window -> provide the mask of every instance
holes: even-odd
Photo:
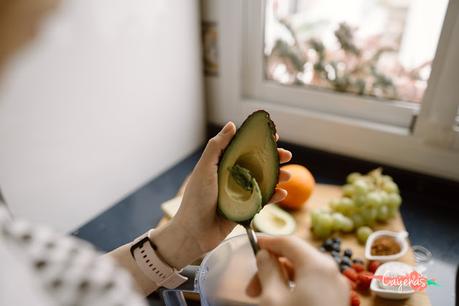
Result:
[[[264,24],[264,62],[265,78],[282,84],[303,86],[308,85],[313,88],[331,89],[335,91],[384,98],[379,101],[398,100],[420,103],[426,88],[447,4],[446,0],[417,1],[413,0],[350,0],[346,1],[324,0],[266,0]]]
[[[227,120],[242,119],[253,110],[261,108],[268,110],[273,116],[284,140],[325,150],[371,160],[426,173],[459,179],[459,130],[456,125],[459,101],[459,2],[444,0],[345,0],[236,0],[221,2],[218,11],[220,70],[218,78],[207,78],[210,120],[220,124]],[[379,53],[378,64],[365,63],[364,68],[356,73],[349,67]],[[353,36],[353,44],[348,43]],[[342,82],[344,70],[346,77]]]
[[[412,128],[428,83],[432,63],[441,31],[447,5],[446,0],[431,1],[352,0],[348,1],[328,0],[323,1],[309,0],[260,0],[249,2],[246,6],[248,15],[245,45],[246,56],[244,90],[245,96],[303,108],[313,111],[403,128]],[[356,62],[365,62],[370,55],[379,57],[377,64],[365,63],[359,73],[346,74]],[[419,27],[417,19],[425,20],[425,10],[434,12],[427,26]],[[346,45],[347,53],[340,48],[341,44]],[[380,15],[379,19],[374,16],[368,19],[366,15]],[[342,10],[357,11],[353,15]],[[425,32],[423,28],[430,28],[429,35]],[[362,53],[360,58],[351,52]],[[412,4],[422,3],[419,8]],[[354,36],[352,45],[349,36]],[[390,45],[394,52],[387,51]],[[384,27],[392,30],[381,31]],[[428,6],[423,3],[433,3]],[[409,69],[409,73],[402,72]]]

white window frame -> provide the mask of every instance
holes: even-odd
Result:
[[[208,77],[206,80],[210,119],[213,123],[222,124],[230,119],[240,123],[252,110],[265,109],[270,112],[276,123],[282,139],[299,144],[369,160],[433,175],[459,180],[459,130],[454,128],[459,102],[459,27],[459,1],[450,0],[445,18],[431,75],[420,112],[409,103],[372,101],[367,97],[360,97],[347,94],[339,95],[341,102],[334,100],[335,93],[312,89],[311,94],[317,99],[308,99],[307,105],[301,95],[306,89],[285,87],[262,79],[263,50],[261,47],[263,42],[263,0],[221,0],[214,16],[218,24],[219,38],[220,69],[218,78]],[[318,104],[314,100],[324,102]],[[254,47],[260,48],[255,52]]]
[[[276,81],[266,80],[264,74],[264,20],[266,8],[266,1],[260,0],[246,1],[244,10],[251,19],[245,18],[243,43],[244,53],[243,60],[244,74],[244,85],[243,90],[244,96],[301,108],[347,117],[366,120],[395,126],[408,128],[417,112],[418,105],[401,101],[377,101],[382,99],[365,96],[360,96],[350,93],[342,93],[331,90],[309,85],[299,86],[288,86],[280,84]]]
[[[459,108],[459,1],[450,0],[436,54],[430,79],[422,104],[421,110],[415,126],[414,135],[433,145],[448,148],[452,148],[459,151],[459,131],[457,123]],[[459,168],[459,164],[455,165]]]

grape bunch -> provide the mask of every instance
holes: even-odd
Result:
[[[329,237],[334,231],[348,232],[357,231],[359,242],[364,243],[371,232],[371,230],[377,222],[384,222],[396,216],[402,201],[399,193],[399,189],[397,185],[390,176],[382,174],[382,169],[378,168],[365,175],[356,172],[348,175],[346,180],[347,182],[342,188],[343,197],[331,200],[329,204],[329,209],[316,209],[311,212],[311,220],[312,230],[315,235],[323,239]]]

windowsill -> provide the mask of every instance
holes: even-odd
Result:
[[[284,110],[290,110],[293,112],[299,112],[304,115],[315,119],[322,120],[326,121],[331,124],[342,124],[360,128],[368,129],[379,132],[398,135],[403,136],[409,136],[411,131],[407,128],[388,124],[380,123],[359,118],[354,118],[347,116],[340,116],[340,115],[305,109],[306,108],[300,108],[296,106],[282,105],[278,105],[265,101],[255,99],[251,98],[244,98],[242,103],[246,104],[257,105],[270,105],[270,107],[278,108]]]
[[[459,156],[453,148],[424,140],[416,131],[412,132],[407,128],[372,122],[361,119],[344,117],[305,109],[297,107],[281,105],[260,100],[241,98],[234,109],[232,115],[225,115],[220,121],[212,123],[221,124],[229,118],[236,118],[239,123],[250,113],[258,109],[264,109],[269,112],[275,121],[282,139],[303,146],[310,147],[367,160],[373,160],[380,163],[417,172],[459,180],[459,168],[450,166],[459,163]]]

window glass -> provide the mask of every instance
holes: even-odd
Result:
[[[398,100],[420,103],[427,85],[447,5],[447,0],[266,0],[264,39],[264,70],[266,79],[285,85],[310,86],[316,89],[324,89],[353,94],[377,97],[383,101]]]

